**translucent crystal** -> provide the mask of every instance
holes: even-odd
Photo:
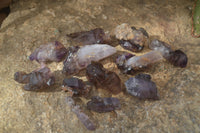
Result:
[[[29,57],[29,58],[31,61],[35,60],[40,63],[45,63],[55,61],[53,62],[58,62],[62,61],[65,57],[67,53],[67,49],[64,46],[64,45],[57,41],[53,42],[52,42],[45,45],[39,45],[41,46],[37,48]]]
[[[82,69],[86,68],[92,61],[98,61],[116,53],[116,49],[113,47],[106,44],[94,44],[92,45],[86,45],[82,47],[77,47],[71,46],[73,47],[68,48],[68,53],[66,58],[64,62],[63,73],[65,73],[67,75],[73,74],[78,72]]]

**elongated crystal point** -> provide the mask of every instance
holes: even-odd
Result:
[[[68,53],[66,58],[64,62],[63,73],[65,73],[67,75],[73,74],[78,72],[82,69],[86,68],[92,61],[98,61],[105,58],[110,56],[116,53],[116,49],[113,47],[109,45],[105,44],[94,44],[92,45],[86,45],[82,47],[75,47],[73,46],[68,48]]]

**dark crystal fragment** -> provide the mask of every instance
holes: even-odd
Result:
[[[126,40],[128,41],[124,40],[119,40],[119,44],[125,49],[130,50],[128,51],[138,52],[142,50],[143,48],[144,47],[138,44],[133,44],[135,43],[131,40]]]
[[[68,96],[66,99],[67,104],[69,105],[72,111],[73,112],[75,113],[77,117],[87,129],[92,131],[96,129],[97,127],[97,123],[92,117],[85,113],[85,109],[84,111],[80,106],[76,104],[72,97]]]
[[[89,31],[85,31],[74,33],[68,34],[67,36],[69,37],[76,42],[82,45],[98,44],[106,43],[108,38],[107,37],[103,29],[101,28],[97,28]]]
[[[111,93],[116,94],[120,93],[122,91],[121,84],[121,80],[117,74],[113,72],[106,70],[101,63],[93,62],[91,64],[87,66],[86,73],[88,80],[97,86],[110,91]]]
[[[141,99],[151,99],[158,100],[159,98],[157,91],[157,89],[156,84],[152,81],[151,80],[151,76],[147,74],[138,74],[137,76],[133,77],[132,77],[125,82],[126,89],[128,93]]]
[[[24,87],[25,90],[30,91],[37,91],[43,89],[48,88],[52,85],[54,84],[55,80],[54,76],[52,76],[52,75],[49,68],[45,67],[39,70],[34,71],[28,74],[27,74],[24,72],[16,72],[14,75],[14,77],[15,81],[16,81],[20,83],[27,84]]]
[[[67,78],[63,80],[63,83],[64,87],[65,87],[69,90],[73,92],[74,95],[82,95],[86,96],[87,95],[89,91],[89,87],[87,87],[85,83],[80,79],[76,78],[72,77],[74,78]]]
[[[172,52],[170,52],[170,57],[169,55],[168,61],[175,66],[177,66],[183,68],[187,66],[188,59],[186,54],[180,50],[176,50]]]
[[[109,98],[94,97],[87,103],[87,108],[90,110],[92,110],[96,112],[102,113],[114,111],[114,110],[122,108],[121,107],[120,102],[117,98],[107,97]]]

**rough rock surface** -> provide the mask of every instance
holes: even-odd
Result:
[[[53,63],[48,65],[55,74],[57,80],[56,87],[47,92],[28,92],[23,90],[21,85],[14,81],[13,74],[18,70],[29,72],[39,67],[39,63],[29,61],[28,58],[32,51],[42,44],[56,40],[58,40],[66,46],[75,45],[67,40],[65,35],[71,33],[90,30],[99,27],[109,31],[113,28],[122,23],[128,23],[136,27],[142,27],[146,29],[150,36],[156,36],[161,40],[171,45],[176,49],[180,49],[186,53],[189,61],[187,67],[183,69],[173,66],[166,62],[159,63],[145,72],[151,75],[153,80],[157,85],[161,100],[155,101],[142,101],[126,94],[120,94],[115,96],[121,101],[121,109],[110,113],[100,114],[93,112],[94,119],[98,120],[99,126],[95,132],[99,133],[106,132],[119,132],[123,133],[132,132],[200,132],[200,70],[200,61],[199,57],[200,47],[200,39],[192,38],[190,34],[191,30],[190,24],[191,10],[193,4],[193,0],[169,0],[165,1],[157,0],[152,2],[152,0],[94,0],[90,1],[86,0],[72,0],[68,1],[62,0],[20,0],[11,5],[11,13],[4,21],[0,30],[0,59],[1,63],[0,68],[0,132],[3,133],[30,132],[28,133],[49,132],[69,133],[76,132],[85,133],[89,132],[82,124],[70,109],[65,102],[66,94],[61,90],[61,86],[63,78],[61,72],[63,63]],[[112,71],[118,71],[116,67],[111,64],[109,59],[102,62]],[[130,77],[124,77],[124,82]],[[149,51],[145,48],[143,52]],[[88,102],[83,99],[86,104]]]

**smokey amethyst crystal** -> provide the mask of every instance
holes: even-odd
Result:
[[[48,88],[54,84],[55,83],[55,79],[53,75],[51,73],[50,69],[46,67],[42,68],[38,70],[36,70],[28,74],[24,73],[26,72],[19,71],[21,72],[16,72],[14,75],[14,80],[18,82],[19,83],[26,84],[23,88],[28,91],[36,91],[41,90],[47,88]]]
[[[122,52],[124,53],[117,55],[116,59],[116,63],[119,70],[120,69],[121,72],[126,74],[130,74],[134,72],[134,70],[132,68],[125,65],[127,60],[132,57],[136,55],[134,55],[126,52]]]
[[[87,108],[90,110],[100,113],[110,112],[116,110],[117,110],[121,108],[120,101],[116,98],[111,97],[103,98],[99,97],[95,96],[97,97],[92,97],[91,102],[90,100],[87,104]]]
[[[90,90],[91,89],[87,86],[86,85],[83,81],[83,80],[73,77],[71,78],[65,78],[63,81],[63,86],[67,88],[67,90],[72,91],[75,96],[77,95],[78,96],[82,95],[85,96],[87,95]]]
[[[104,30],[101,28],[97,28],[89,31],[76,32],[76,33],[67,34],[67,37],[69,37],[74,41],[80,44],[81,45],[99,44],[108,43],[109,41],[109,36],[105,34]]]
[[[151,76],[147,74],[139,74],[134,77],[129,78],[125,83],[126,89],[128,93],[141,99],[151,99],[158,100],[159,98],[156,85],[152,80],[151,82]]]
[[[82,69],[86,68],[92,61],[98,61],[105,58],[110,56],[116,53],[116,49],[113,47],[106,44],[94,44],[92,45],[86,45],[82,47],[73,46],[68,48],[68,50],[66,58],[63,64],[64,64],[63,71],[64,74],[69,75],[77,73]]]
[[[73,112],[75,113],[77,117],[88,130],[95,130],[97,127],[96,121],[93,120],[90,116],[85,113],[83,109],[80,109],[82,108],[78,105],[76,105],[76,104],[72,97],[68,96],[66,99],[67,104],[69,105],[72,111]]]
[[[177,66],[183,68],[187,66],[188,59],[186,54],[182,51],[181,50],[177,50],[173,51],[169,44],[166,43],[156,39],[155,39],[149,44],[149,48],[156,51],[159,51],[165,59],[169,61],[169,62],[175,66]]]
[[[132,72],[133,71],[141,70],[142,69],[152,65],[153,64],[162,60],[163,60],[163,58],[161,54],[159,52],[155,51],[150,51],[152,52],[149,52],[143,55],[139,56],[135,56],[129,53],[124,52],[123,54],[119,54],[117,58],[116,59],[116,63],[118,67],[123,73],[127,73],[128,74]]]
[[[170,45],[162,41],[155,39],[154,40],[153,39],[149,45],[149,48],[152,50],[159,51],[162,55],[163,57],[167,59],[168,57],[169,59],[169,54],[172,50]]]
[[[62,61],[65,57],[67,53],[67,49],[64,46],[64,45],[57,41],[53,42],[52,42],[45,45],[40,45],[40,47],[36,48],[36,49],[29,57],[29,58],[31,61],[35,60],[40,63],[54,62],[58,62]]]
[[[121,84],[121,80],[118,75],[114,72],[109,71],[105,69],[101,63],[96,62],[92,62],[86,69],[86,75],[89,81],[93,83],[94,85],[103,89],[105,89],[109,91],[113,94],[117,94],[121,92],[122,90]]]
[[[183,68],[187,66],[188,59],[187,56],[183,51],[179,50],[174,50],[176,51],[170,52],[170,57],[169,55],[168,61],[175,66],[177,66]]]

